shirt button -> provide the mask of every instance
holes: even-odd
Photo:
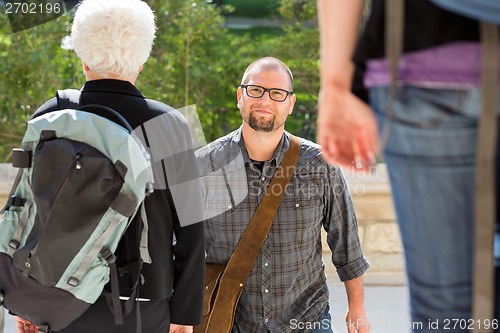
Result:
[[[268,323],[269,321],[268,317],[267,319],[266,317],[264,320],[265,323]]]
[[[295,205],[296,208],[299,208],[300,206],[299,202],[298,204],[297,202]]]
[[[228,209],[232,209],[232,205],[228,205]]]
[[[267,289],[265,289],[265,293],[269,293],[269,290]]]
[[[269,263],[267,261],[264,265],[265,267],[269,266]]]
[[[261,180],[262,181],[264,182],[266,179],[265,177],[262,177]]]

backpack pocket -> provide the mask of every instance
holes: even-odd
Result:
[[[50,327],[50,331],[55,330],[57,331],[67,326],[76,318],[82,315],[88,308],[90,304],[79,299],[67,291],[52,287],[40,285],[35,279],[23,277],[22,272],[15,268],[11,257],[4,254],[0,253],[0,291],[4,298],[3,304],[12,313],[20,316],[38,325],[46,325]]]
[[[0,221],[0,252],[6,253],[10,256],[20,247],[25,243],[27,235],[23,235],[28,223],[29,211],[32,207],[30,201],[21,206],[12,206],[4,212],[3,217]]]
[[[37,210],[33,228],[29,235],[25,246],[14,254],[14,262],[21,271],[47,286],[56,286],[68,266],[86,243],[94,237],[102,218],[121,189],[123,180],[111,161],[99,151],[84,143],[67,139],[55,139],[40,142],[35,151],[32,175],[32,183],[33,197],[36,204]]]

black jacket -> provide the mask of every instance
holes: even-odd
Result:
[[[164,155],[174,155],[156,162],[154,166],[155,172],[155,191],[145,201],[149,227],[149,251],[152,258],[152,264],[144,264],[142,271],[145,283],[140,289],[140,297],[155,300],[162,300],[170,298],[171,321],[180,324],[193,325],[200,322],[203,296],[205,255],[204,244],[204,228],[201,222],[182,227],[167,179],[167,174],[169,180],[195,178],[193,172],[197,173],[197,167],[188,126],[179,112],[164,104],[154,100],[146,99],[135,86],[128,82],[116,80],[96,80],[87,82],[81,90],[81,105],[97,104],[109,107],[120,113],[129,123],[134,130],[153,119],[161,119],[166,126],[160,143],[155,135],[155,142],[145,142],[154,150],[156,146],[164,150],[174,149],[183,153]],[[128,263],[135,263],[139,258],[138,245],[141,225],[137,216],[132,222],[119,244],[116,253],[118,266],[124,267]],[[192,193],[187,193],[186,197],[191,199],[189,204],[192,214],[199,216],[198,221],[202,221],[201,188],[191,187]],[[135,274],[124,274],[120,280],[121,295],[129,295],[131,285],[135,278]],[[53,97],[36,111],[34,116],[49,110],[58,110],[57,99]],[[176,241],[173,247],[173,236],[174,232]]]

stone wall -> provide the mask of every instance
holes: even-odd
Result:
[[[370,263],[370,267],[365,276],[365,284],[400,285],[405,283],[403,252],[398,228],[392,202],[391,193],[386,166],[380,163],[367,174],[360,172],[344,171],[344,175],[348,184],[355,208],[358,221],[360,238],[365,256]],[[335,274],[335,267],[331,264],[329,248],[324,241],[325,266],[328,274]]]
[[[11,188],[11,185],[14,179],[17,172],[17,169],[14,168],[10,165],[12,164],[0,163],[0,209],[3,207],[6,201]]]
[[[378,165],[370,174],[343,172],[348,183],[355,207],[357,216],[361,241],[365,255],[371,266],[365,277],[365,283],[370,284],[393,285],[399,285],[404,283],[404,265],[399,233],[395,220],[390,190],[385,165]],[[11,184],[15,177],[17,170],[12,168],[10,164],[0,164],[0,208],[4,206]],[[327,274],[336,275],[335,268],[331,262],[330,250],[324,240],[324,258]],[[327,238],[323,234],[323,239]]]

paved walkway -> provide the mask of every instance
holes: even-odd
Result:
[[[263,18],[261,19],[257,18],[235,17],[228,16],[225,23],[226,27],[233,29],[248,29],[258,27],[281,28],[282,24],[281,20],[269,18]]]
[[[367,285],[365,288],[365,306],[371,327],[371,333],[406,333],[410,332],[410,319],[408,309],[408,292],[406,286],[391,286]],[[330,297],[330,301],[333,329],[335,333],[346,333],[347,329],[345,325],[345,315],[347,308],[347,301],[344,287],[337,279],[329,278]]]

